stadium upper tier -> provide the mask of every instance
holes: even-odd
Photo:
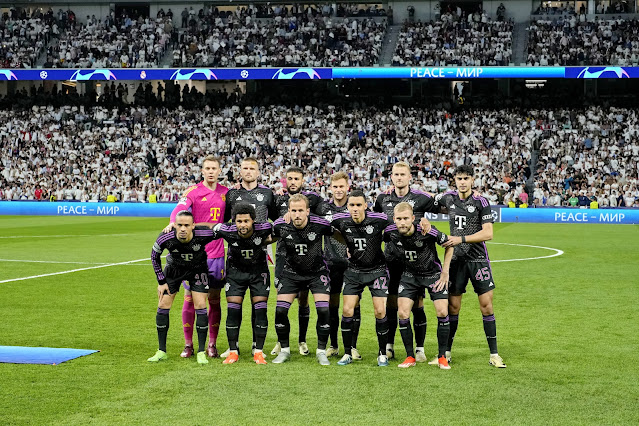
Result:
[[[208,7],[174,12],[161,10],[154,16],[135,15],[122,8],[105,16],[88,16],[78,20],[72,11],[34,9],[32,13],[22,10],[11,9],[0,17],[0,68],[103,68],[200,67],[353,67],[395,65],[410,66],[494,66],[527,64],[532,66],[555,65],[634,65],[639,64],[639,21],[620,16],[605,20],[595,16],[570,12],[547,15],[533,15],[532,21],[520,22],[508,17],[508,11],[504,8],[492,13],[480,10],[466,12],[459,9],[449,9],[423,19],[409,15],[396,22],[391,11],[372,6],[364,8],[359,5],[338,5],[337,10],[327,4],[286,7],[277,5],[245,7],[224,11]]]
[[[525,184],[534,197],[527,202],[543,205],[567,205],[571,198],[596,196],[602,206],[639,206],[638,169],[639,165],[638,116],[636,110],[618,108],[479,110],[451,113],[444,110],[400,107],[364,108],[353,105],[292,107],[281,105],[241,107],[230,98],[223,107],[192,110],[137,107],[40,107],[0,112],[0,199],[35,199],[37,188],[45,199],[97,201],[112,193],[121,201],[147,201],[150,194],[156,194],[159,201],[176,201],[187,187],[201,179],[198,161],[207,154],[218,154],[223,161],[222,183],[230,186],[238,180],[240,159],[255,155],[262,163],[262,182],[273,188],[280,188],[285,169],[292,164],[306,169],[306,187],[326,196],[330,175],[337,170],[349,172],[353,187],[364,189],[370,199],[391,185],[389,170],[394,162],[405,159],[413,166],[414,186],[435,193],[449,189],[452,168],[462,164],[472,164],[476,171],[476,188],[494,204],[525,199]]]

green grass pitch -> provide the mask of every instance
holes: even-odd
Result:
[[[488,351],[475,295],[471,292],[465,295],[450,372],[422,364],[407,370],[397,368],[397,360],[386,369],[375,366],[376,342],[371,300],[367,292],[362,303],[362,327],[358,346],[365,360],[346,367],[317,365],[314,356],[293,355],[291,362],[281,365],[256,366],[250,358],[250,308],[245,302],[240,364],[227,366],[216,360],[203,367],[179,357],[183,342],[181,323],[181,294],[172,310],[168,344],[169,360],[156,366],[145,361],[156,351],[156,282],[149,259],[152,243],[167,220],[141,218],[1,217],[0,237],[0,339],[0,345],[64,347],[98,349],[102,352],[55,366],[0,364],[0,424],[248,424],[337,424],[639,424],[639,280],[639,226],[591,225],[495,224],[494,242],[550,247],[565,251],[561,256],[542,259],[492,263],[496,283],[495,302],[499,350],[509,367],[500,371],[488,366]],[[488,250],[493,260],[521,259],[553,255],[553,250],[491,243]],[[427,304],[428,328],[426,347],[429,358],[436,353],[435,318],[432,304]],[[269,352],[276,340],[273,322],[275,296],[269,300],[269,332],[265,349]],[[291,343],[297,342],[297,303],[291,308]],[[308,340],[313,354],[316,346],[313,308]],[[93,269],[16,281],[7,280],[85,268]],[[395,343],[399,359],[405,356],[398,332]],[[226,334],[222,325],[218,347],[226,350]],[[134,260],[139,262],[99,268],[94,267]],[[448,224],[437,224],[445,232]]]

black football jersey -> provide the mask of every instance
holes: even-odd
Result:
[[[484,197],[471,195],[462,201],[456,191],[450,191],[443,194],[439,194],[434,198],[438,204],[448,210],[450,229],[450,234],[454,236],[466,236],[474,234],[482,230],[482,224],[494,222],[489,202]],[[482,243],[463,243],[456,246],[454,252],[453,259],[461,259],[473,262],[489,261],[486,245],[483,241]]]
[[[397,196],[395,189],[389,194],[380,194],[377,198],[374,207],[374,211],[386,214],[391,221],[394,216],[394,209],[400,202],[408,202],[413,208],[413,212],[417,220],[421,219],[426,212],[438,213],[439,207],[435,203],[434,199],[424,192],[414,189],[410,189],[408,193],[403,197]],[[399,254],[395,249],[393,241],[385,245],[385,255],[388,261],[395,260],[398,258]]]
[[[281,218],[274,222],[273,236],[279,237],[279,241],[283,255],[281,258],[285,259],[283,273],[289,275],[296,277],[316,276],[320,272],[326,271],[327,267],[324,257],[322,246],[323,237],[332,234],[333,230],[329,222],[324,219],[317,216],[310,215],[306,226],[301,229],[296,228],[292,223],[288,224]]]
[[[254,223],[254,233],[248,238],[244,238],[239,235],[235,225],[219,224],[214,227],[215,235],[218,238],[222,238],[227,241],[228,246],[227,259],[227,271],[237,270],[246,273],[256,273],[264,271],[268,269],[266,253],[266,246],[264,242],[272,233],[272,223],[264,222],[266,223]]]
[[[158,282],[164,282],[165,279],[161,265],[161,255],[164,250],[168,250],[167,263],[177,269],[207,268],[207,254],[205,246],[213,240],[218,238],[211,229],[205,226],[196,226],[193,232],[193,238],[187,243],[180,242],[176,236],[175,230],[165,234],[160,234],[153,246],[151,256],[154,269]]]
[[[256,222],[267,222],[269,219],[274,220],[278,217],[277,209],[275,203],[276,199],[275,195],[271,189],[263,185],[258,185],[255,189],[249,190],[242,187],[238,189],[230,189],[226,195],[225,223],[231,220],[232,208],[235,204],[242,203],[246,203],[252,205],[256,211]]]
[[[390,223],[386,215],[381,213],[367,212],[366,216],[362,222],[358,224],[354,222],[349,213],[345,213],[337,214],[333,216],[332,226],[340,232],[346,242],[349,254],[349,268],[357,272],[380,272],[386,269],[385,259],[381,247],[383,239],[383,231]]]
[[[309,202],[309,208],[311,213],[315,213],[318,206],[324,201],[319,195],[314,192],[308,191],[301,191],[300,193],[308,198]],[[288,204],[291,194],[287,193],[277,197],[276,202],[278,213],[278,217],[283,217],[288,211]],[[276,251],[277,256],[276,259],[284,256],[284,252],[281,244],[282,244],[281,240],[277,242]]]
[[[441,245],[448,240],[447,234],[442,233],[433,226],[426,235],[422,235],[422,229],[418,222],[414,222],[415,230],[413,234],[409,236],[402,235],[395,224],[389,225],[384,232],[384,241],[391,242],[396,246],[397,253],[406,267],[404,271],[416,276],[431,277],[441,273],[442,269],[441,263],[439,260],[435,244]]]
[[[324,247],[326,260],[330,267],[332,265],[345,268],[348,264],[347,246],[331,236],[324,237]],[[326,201],[319,204],[316,210],[317,215],[321,216],[330,223],[333,219],[334,215],[341,213],[348,213],[347,204],[340,206],[335,205],[332,200],[327,202]]]

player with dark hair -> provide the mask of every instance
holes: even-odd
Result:
[[[489,202],[484,197],[473,195],[474,172],[472,166],[462,165],[455,170],[454,177],[457,191],[450,191],[435,197],[437,203],[448,210],[451,235],[443,247],[455,247],[450,269],[449,303],[450,331],[446,353],[446,357],[450,363],[452,345],[458,326],[458,319],[462,298],[469,280],[478,296],[480,310],[483,316],[483,324],[490,352],[489,364],[504,369],[506,365],[498,354],[497,347],[495,318],[493,308],[493,292],[495,285],[485,242],[493,238],[493,217]]]
[[[226,197],[226,209],[225,222],[231,221],[231,212],[235,205],[239,203],[247,203],[254,207],[256,216],[254,220],[259,223],[266,223],[269,219],[274,220],[278,218],[278,211],[275,203],[276,197],[271,189],[258,183],[260,172],[259,163],[255,158],[247,157],[240,164],[240,172],[241,182],[239,188],[230,188]],[[252,312],[251,321],[255,331],[255,312]],[[229,349],[220,356],[224,358],[229,355]],[[253,351],[255,347],[256,337],[254,334],[253,339]]]
[[[284,261],[277,285],[278,292],[276,309],[275,324],[281,349],[278,355],[272,362],[278,364],[290,360],[290,347],[289,343],[290,325],[288,314],[291,304],[298,293],[309,290],[313,293],[318,317],[316,328],[318,337],[316,356],[320,365],[330,365],[325,351],[329,334],[329,307],[330,281],[322,247],[323,236],[333,235],[333,230],[329,222],[322,218],[310,214],[309,199],[300,193],[291,196],[288,200],[290,223],[281,218],[275,221],[273,235],[280,242],[281,253],[278,257],[278,263]]]
[[[416,361],[413,346],[413,334],[410,325],[410,313],[414,304],[427,289],[434,304],[438,319],[437,337],[438,341],[438,363],[441,369],[450,369],[445,354],[449,334],[448,295],[449,266],[454,250],[450,247],[446,248],[443,268],[438,258],[435,243],[441,245],[447,241],[448,237],[433,227],[423,236],[421,226],[416,220],[412,207],[409,203],[404,202],[397,204],[394,210],[394,224],[386,228],[384,234],[385,241],[394,243],[398,258],[402,260],[405,267],[401,277],[398,289],[399,293],[398,303],[399,327],[402,338],[407,354],[407,359],[398,366],[404,368],[415,366]]]
[[[319,195],[314,192],[308,191],[303,191],[304,179],[304,171],[298,167],[289,167],[286,172],[287,192],[277,197],[276,202],[279,217],[285,217],[288,219],[287,213],[289,213],[289,201],[290,197],[296,194],[302,194],[308,199],[310,212],[314,213],[323,200]],[[304,289],[298,294],[299,311],[298,309],[299,331],[299,337],[298,341],[299,351],[300,355],[309,355],[309,350],[306,341],[306,336],[310,318],[310,309],[308,301],[308,289]],[[276,249],[275,278],[275,282],[276,287],[282,274],[285,262],[284,259],[285,253],[283,247],[282,241],[278,241]],[[281,342],[278,342],[271,352],[274,356],[279,353],[281,348]]]
[[[163,231],[167,233],[173,229],[177,213],[184,210],[192,211],[196,223],[222,223],[225,215],[227,187],[217,183],[221,170],[220,159],[212,155],[207,155],[202,162],[202,169],[203,181],[196,185],[189,187],[174,209],[171,215],[170,223]],[[208,317],[209,321],[209,342],[207,353],[209,357],[219,357],[216,345],[221,317],[220,294],[225,282],[224,242],[220,239],[211,242],[206,247],[210,290],[208,295],[209,307]],[[191,357],[193,353],[193,345],[192,341],[195,310],[190,289],[187,284],[183,283],[185,290],[182,312],[182,318],[185,341],[185,347],[180,356],[186,358]]]
[[[393,219],[394,209],[400,202],[406,202],[410,204],[417,219],[423,218],[425,212],[435,213],[439,210],[434,201],[427,193],[410,188],[411,178],[411,169],[409,164],[405,162],[398,162],[393,165],[391,177],[393,188],[389,193],[382,193],[377,197],[374,207],[374,211],[386,214],[389,219]],[[386,354],[390,360],[394,358],[394,343],[397,326],[398,294],[399,283],[404,269],[404,263],[400,257],[393,241],[389,241],[385,246],[385,255],[390,277],[389,286],[389,293],[387,305],[387,313],[389,325],[389,330]],[[427,361],[424,351],[424,343],[426,334],[427,322],[423,304],[423,296],[420,296],[418,301],[413,308],[416,345],[416,361],[421,362]]]
[[[340,324],[339,311],[340,301],[344,279],[344,273],[348,265],[348,256],[346,244],[332,236],[324,238],[325,255],[329,271],[331,286],[331,292],[329,305],[330,323],[330,346],[326,352],[328,357],[339,355],[338,333]],[[333,198],[320,204],[316,212],[330,222],[335,214],[348,213],[347,204],[348,193],[350,189],[348,176],[344,171],[334,173],[331,177],[330,188]],[[361,356],[356,348],[361,318],[359,302],[354,309],[352,327],[352,342],[351,355],[354,360],[362,360]]]
[[[228,309],[226,327],[230,351],[223,364],[231,364],[239,361],[239,351],[238,347],[239,333],[242,317],[242,304],[246,291],[250,288],[251,300],[255,314],[255,320],[253,324],[253,333],[255,340],[254,361],[258,364],[266,364],[263,353],[263,348],[268,328],[267,303],[270,287],[270,276],[266,256],[266,250],[264,246],[270,239],[272,228],[270,223],[257,223],[255,209],[251,204],[241,203],[234,206],[232,210],[233,225],[217,224],[213,229],[216,238],[223,238],[228,245],[227,265],[228,263],[227,280],[225,288]]]
[[[361,190],[354,190],[349,195],[347,205],[349,213],[337,214],[333,216],[332,225],[340,234],[345,241],[349,253],[348,266],[344,274],[342,332],[345,354],[337,365],[346,365],[352,363],[352,326],[354,309],[364,290],[367,286],[371,292],[376,320],[376,329],[379,347],[378,356],[378,366],[388,366],[388,360],[385,352],[388,329],[388,324],[386,316],[386,301],[388,293],[388,273],[381,245],[383,238],[383,231],[390,224],[386,215],[379,213],[367,212],[367,203],[365,195]]]
[[[161,233],[153,246],[151,258],[158,283],[158,308],[156,318],[156,322],[159,344],[159,348],[155,355],[147,360],[153,362],[167,359],[166,348],[166,343],[169,326],[169,311],[182,282],[186,281],[192,292],[196,315],[196,327],[198,338],[198,345],[197,362],[201,364],[207,364],[205,350],[208,325],[206,302],[209,289],[206,245],[217,238],[212,230],[199,226],[195,226],[192,213],[188,211],[180,211],[175,218],[175,230],[168,233]],[[161,255],[164,250],[168,251],[166,268],[162,269],[161,260]]]

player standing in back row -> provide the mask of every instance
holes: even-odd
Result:
[[[421,220],[426,212],[437,213],[438,209],[432,197],[424,192],[409,188],[412,179],[410,165],[404,161],[393,164],[391,178],[394,188],[390,193],[382,193],[377,197],[374,207],[374,211],[386,214],[389,220],[393,219],[394,209],[399,203],[404,202],[410,204],[417,220]],[[388,342],[386,349],[386,354],[389,359],[395,359],[394,343],[398,322],[398,288],[405,266],[402,259],[398,256],[398,252],[393,241],[389,241],[385,246],[385,256],[389,272],[389,292],[387,304],[387,314],[389,326]],[[426,362],[426,358],[424,350],[424,343],[426,334],[427,322],[422,295],[420,295],[412,310],[414,318],[414,324],[416,344],[416,352],[415,357],[417,362]]]
[[[458,317],[461,306],[462,296],[465,292],[469,278],[478,297],[485,332],[490,352],[489,364],[499,368],[507,367],[497,352],[496,328],[493,307],[493,291],[495,287],[490,263],[485,242],[493,238],[493,217],[489,203],[485,198],[471,194],[474,180],[472,166],[462,165],[455,170],[454,177],[457,191],[452,191],[436,196],[436,202],[448,210],[451,235],[443,247],[455,247],[450,269],[449,301],[450,333],[447,346],[446,357],[450,363],[452,345],[458,325]],[[430,362],[436,364],[437,359]]]

